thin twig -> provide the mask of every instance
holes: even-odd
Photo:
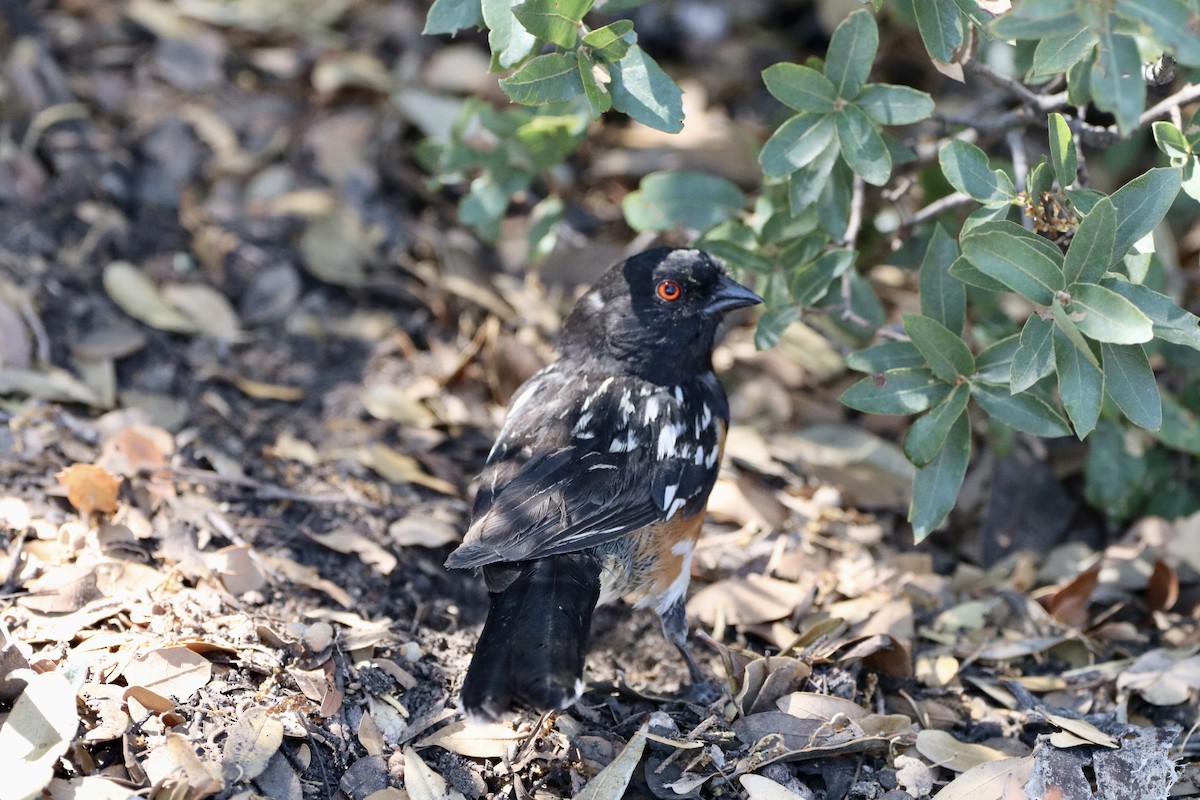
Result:
[[[260,499],[289,501],[313,505],[353,505],[370,510],[382,510],[381,506],[373,502],[343,494],[306,494],[285,489],[281,487],[241,476],[222,475],[216,472],[184,467],[171,467],[167,468],[145,468],[139,472],[144,475],[158,475],[165,471],[169,477],[184,482],[232,485],[249,490]]]
[[[865,183],[859,175],[855,174],[852,185],[852,193],[850,207],[850,213],[845,233],[840,243],[846,247],[853,248],[861,229],[863,218],[863,209],[865,202]]]
[[[1016,79],[1003,75],[980,61],[970,61],[965,65],[968,71],[981,77],[1017,98],[1025,104],[1042,111],[1048,111],[1062,106],[1067,103],[1067,91],[1046,95],[1037,93]]]
[[[903,221],[901,228],[911,228],[950,209],[973,202],[973,198],[961,192],[955,192],[938,199],[919,209]]]
[[[1200,83],[1186,85],[1180,90],[1162,100],[1142,113],[1139,118],[1138,129],[1153,122],[1170,115],[1182,106],[1190,102],[1200,99]],[[1077,119],[1072,125],[1077,126],[1081,140],[1089,146],[1107,146],[1122,138],[1116,125],[1098,126]]]

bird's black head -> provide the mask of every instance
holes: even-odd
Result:
[[[727,277],[721,265],[705,252],[692,249],[657,248],[636,255],[610,268],[579,301],[564,325],[561,348],[567,357],[590,355],[616,360],[621,368],[647,379],[666,384],[710,369],[716,331],[725,312],[762,302],[759,296]]]

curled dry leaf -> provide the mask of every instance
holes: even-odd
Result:
[[[388,538],[394,544],[400,546],[419,546],[433,548],[457,542],[461,539],[461,532],[448,522],[431,516],[411,514],[390,524],[388,530]]]
[[[88,515],[95,511],[103,513],[111,513],[116,511],[120,481],[105,469],[96,465],[84,464],[75,464],[57,473],[56,478],[66,488],[68,501],[82,514]]]
[[[1088,608],[1091,596],[1098,584],[1099,576],[1099,567],[1097,566],[1082,573],[1073,578],[1061,589],[1043,601],[1045,607],[1052,617],[1065,624],[1075,628],[1084,628],[1090,619]]]
[[[98,464],[118,475],[131,476],[141,471],[155,469],[165,465],[168,457],[174,450],[174,438],[170,433],[161,427],[146,424],[133,424],[124,427],[105,441]]]
[[[411,483],[448,495],[457,496],[457,490],[450,482],[427,473],[416,459],[377,442],[371,444],[368,449],[359,454],[361,463],[373,470],[392,483],[402,484]]]
[[[1157,649],[1144,654],[1117,677],[1117,688],[1138,691],[1146,701],[1159,706],[1175,705],[1187,701],[1193,690],[1200,688],[1200,656]]]
[[[240,596],[248,592],[260,590],[266,583],[266,576],[258,564],[256,555],[251,547],[246,544],[228,546],[219,550],[206,559],[208,564],[220,578],[226,590],[234,596]]]
[[[795,692],[779,699],[776,704],[779,710],[801,719],[812,719],[827,723],[839,715],[855,720],[868,716],[868,711],[852,701],[830,695],[808,692]]]
[[[148,780],[157,785],[173,778],[189,787],[188,798],[205,798],[222,790],[222,783],[214,777],[205,763],[201,761],[192,745],[183,735],[176,733],[167,733],[163,742],[150,748],[147,757],[140,762]]]
[[[1042,716],[1053,725],[1074,736],[1084,740],[1088,744],[1096,745],[1108,748],[1119,748],[1119,742],[1112,736],[1101,731],[1090,723],[1084,720],[1070,718],[1043,711]]]

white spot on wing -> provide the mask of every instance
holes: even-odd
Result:
[[[684,398],[682,387],[677,384],[674,388],[674,395],[677,403],[683,404]]]
[[[582,410],[587,411],[591,404],[606,392],[608,388],[612,383],[614,379],[611,375],[603,381],[597,389],[597,390],[587,397],[582,406]]]
[[[667,509],[667,513],[666,520],[670,520],[673,515],[681,509],[687,502],[686,498],[675,498]]]
[[[719,448],[714,446],[711,452],[707,456],[705,460],[705,466],[711,469],[716,464]]]
[[[678,483],[669,485],[664,488],[664,494],[662,508],[666,509],[670,509],[675,498],[678,488]],[[667,519],[669,519],[672,513],[668,513]]]
[[[660,431],[657,443],[657,459],[664,460],[676,456],[676,445],[678,438],[685,431],[681,426],[673,424],[663,425]]]

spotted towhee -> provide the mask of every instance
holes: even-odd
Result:
[[[612,267],[582,296],[563,326],[559,358],[518,388],[480,478],[472,522],[462,544],[445,562],[451,568],[481,567],[490,595],[490,610],[461,690],[463,706],[472,719],[496,719],[515,704],[540,710],[565,709],[579,697],[592,609],[619,596],[639,606],[653,605],[661,617],[664,634],[683,654],[694,686],[701,675],[686,647],[687,627],[684,603],[693,551],[719,467],[728,421],[728,402],[710,363],[718,324],[726,311],[762,302],[757,295],[730,279],[712,257],[698,250],[659,248],[642,253]]]

